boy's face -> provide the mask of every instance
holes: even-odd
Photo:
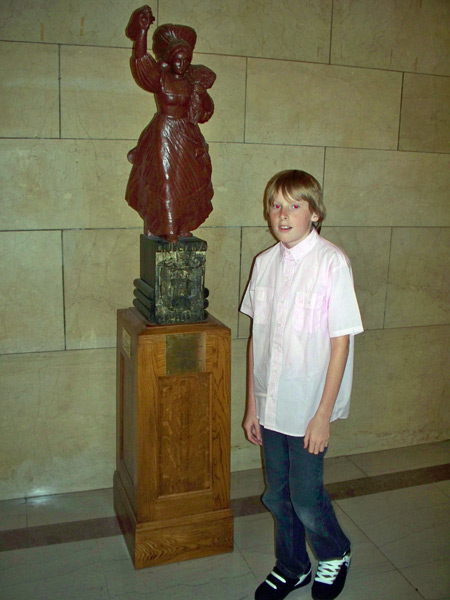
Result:
[[[300,202],[292,201],[286,198],[279,191],[274,197],[270,204],[268,214],[271,228],[275,236],[286,248],[292,248],[306,238],[310,234],[312,223],[318,220],[318,216],[310,211],[310,206],[308,202],[302,199]]]

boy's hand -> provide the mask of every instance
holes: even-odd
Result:
[[[243,425],[248,441],[256,445],[262,446],[262,439],[260,425],[258,420],[255,415],[251,415],[246,413],[243,423]]]
[[[304,439],[304,448],[309,450],[309,452],[317,455],[325,450],[328,445],[330,434],[330,422],[328,418],[316,414],[311,420],[307,428]]]

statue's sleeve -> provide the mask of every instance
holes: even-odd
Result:
[[[149,92],[155,93],[159,92],[161,88],[160,75],[160,69],[158,63],[148,53],[140,58],[136,58],[132,57],[130,60],[130,67],[134,78],[137,84],[143,89]]]

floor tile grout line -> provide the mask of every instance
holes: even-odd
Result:
[[[383,550],[362,528],[359,524],[357,524],[347,511],[339,504],[339,508],[352,523],[354,527],[358,529],[358,530],[382,555],[388,563],[392,566],[392,570],[398,573],[407,583],[410,586],[425,600],[424,596],[422,595],[412,582],[411,582],[404,576],[399,567],[396,566],[392,560]]]
[[[448,498],[450,499],[450,492],[446,492],[443,488],[442,490],[439,486],[436,486],[438,490]],[[439,483],[445,480],[441,480],[441,481],[432,482],[435,484]],[[445,598],[444,600],[446,600]]]
[[[415,590],[424,600],[430,600],[427,598],[428,597],[423,595],[413,582],[409,581],[408,577],[403,573],[403,570],[416,566],[417,565],[407,565],[409,566],[399,567],[398,570],[403,577]],[[434,560],[430,561],[426,561],[422,564],[426,565],[433,564],[437,561]],[[449,596],[447,596],[437,599],[432,599],[435,600],[449,600]],[[447,558],[443,556],[440,560],[444,561]]]
[[[255,572],[247,560],[243,552],[235,540],[234,545],[234,551],[236,551],[237,550],[239,554],[247,566],[249,570],[249,571],[254,578],[255,580],[255,584],[256,586],[259,582]]]
[[[409,580],[405,574],[404,574],[400,568],[396,568],[399,574],[407,583],[409,585],[414,589],[416,593],[420,595],[420,596],[423,600],[427,600],[426,598],[414,584],[413,582],[409,581]]]
[[[111,600],[112,597],[110,591],[108,584],[107,573],[105,570],[105,560],[103,560],[100,553],[100,549],[98,543],[98,538],[96,541],[97,556],[98,555],[102,575],[104,582],[106,592],[107,596],[107,600]]]
[[[352,460],[352,455],[347,455],[346,458],[350,460],[351,463],[367,477],[370,477],[369,473],[355,462],[356,461]],[[356,454],[355,456],[357,456]]]

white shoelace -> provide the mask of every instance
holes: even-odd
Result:
[[[346,555],[341,559],[337,559],[326,561],[319,561],[318,567],[314,581],[330,585],[333,584],[341,569],[345,563],[348,569],[350,562],[350,555]]]

